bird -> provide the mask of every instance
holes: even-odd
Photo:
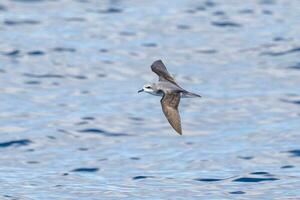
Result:
[[[173,77],[171,76],[163,62],[160,60],[155,60],[151,66],[151,70],[156,74],[157,74],[159,78],[157,83],[145,84],[141,90],[138,90],[138,93],[145,92],[153,95],[162,97],[160,101],[161,102],[162,110],[169,123],[178,134],[182,135],[181,121],[178,109],[179,104],[181,98],[187,98],[200,97],[202,96],[188,91],[179,86]]]

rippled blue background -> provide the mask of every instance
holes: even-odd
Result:
[[[0,0],[0,120],[0,199],[182,199],[212,199],[216,200],[233,199],[300,199],[300,147],[299,140],[300,118],[300,27],[300,2],[296,0],[249,0],[245,1],[229,0],[144,1],[136,0]],[[188,90],[201,94],[202,99],[182,99],[180,108],[184,136],[177,135],[163,116],[158,97],[137,93],[144,83],[156,81],[157,77],[150,70],[151,63],[157,59],[162,59],[179,84]]]

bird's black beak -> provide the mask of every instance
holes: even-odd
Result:
[[[142,89],[137,92],[139,93],[144,91],[144,89],[143,89]]]

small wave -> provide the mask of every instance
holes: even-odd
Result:
[[[73,48],[61,47],[56,47],[52,49],[54,50],[52,51],[61,52],[74,52],[77,50]]]
[[[300,62],[297,63],[293,65],[288,67],[289,69],[293,69],[300,70]]]
[[[22,139],[20,140],[15,140],[7,142],[0,143],[0,148],[4,148],[12,146],[26,146],[30,144],[31,142],[32,144],[32,141],[27,139]]]
[[[118,8],[109,8],[107,9],[98,11],[101,13],[106,14],[114,14],[123,12],[123,10]]]
[[[136,180],[137,180],[150,178],[154,178],[154,176],[136,176],[131,179]]]
[[[35,25],[40,23],[39,21],[33,20],[6,20],[5,19],[4,24],[9,26],[22,25]]]
[[[37,50],[33,51],[27,52],[28,55],[33,56],[41,56],[45,54],[44,52],[39,50]]]
[[[71,172],[96,172],[100,169],[98,168],[78,168],[71,170]]]
[[[232,194],[245,194],[245,192],[243,191],[235,191],[231,192],[228,193]]]
[[[64,76],[56,74],[38,74],[24,73],[23,75],[28,77],[35,78],[64,78]]]
[[[285,165],[280,168],[282,169],[287,169],[294,168],[294,166],[292,165]]]
[[[249,182],[247,183],[252,182],[256,182],[271,181],[275,181],[280,179],[274,178],[263,178],[247,177],[240,177],[242,178],[234,179],[233,182]]]
[[[292,157],[300,157],[300,149],[294,149],[296,150],[291,150],[287,152],[290,153]],[[299,103],[300,105],[300,100]]]
[[[10,51],[2,54],[4,55],[14,57],[19,56],[21,51],[19,50],[14,50]]]
[[[212,25],[220,27],[240,27],[243,25],[234,22],[226,21],[222,21],[216,22],[218,21],[214,21],[210,23],[212,24]]]
[[[271,176],[271,174],[267,172],[253,172],[249,174],[256,175],[262,175]]]
[[[300,47],[295,47],[297,48],[293,48],[285,51],[275,52],[265,52],[261,53],[261,55],[276,56],[282,56],[288,54],[300,52]]]
[[[212,182],[221,181],[225,179],[210,178],[197,178],[199,179],[195,179],[193,180],[204,182]]]
[[[78,132],[85,133],[91,133],[100,134],[104,136],[116,137],[121,136],[129,136],[129,134],[123,133],[113,133],[105,131],[101,129],[94,128],[90,128],[88,129],[78,130]]]

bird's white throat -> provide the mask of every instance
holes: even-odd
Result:
[[[149,90],[145,91],[145,92],[155,96],[163,96],[163,94],[159,92],[156,92],[152,90]]]

